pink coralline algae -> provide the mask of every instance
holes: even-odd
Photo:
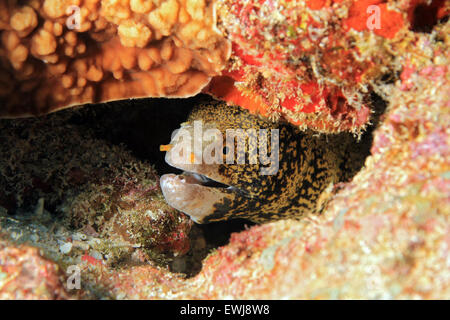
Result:
[[[69,293],[64,284],[65,277],[61,269],[58,265],[42,256],[38,249],[27,246],[15,246],[11,243],[0,241],[0,299],[4,300],[21,299],[63,299],[74,298],[77,296]]]

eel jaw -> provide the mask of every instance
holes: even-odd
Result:
[[[164,196],[168,204],[178,210],[190,216],[193,221],[197,223],[203,223],[206,217],[210,215],[216,211],[215,204],[222,202],[226,198],[231,200],[236,196],[232,193],[236,188],[218,183],[202,175],[195,173],[185,172],[182,175],[168,174],[163,175],[160,179],[160,185]]]
[[[176,153],[176,148],[171,148],[166,152],[165,159],[166,163],[173,167],[184,171],[181,175],[169,174],[163,175],[160,179],[160,185],[164,196],[168,204],[178,210],[190,216],[192,220],[198,223],[202,223],[207,220],[205,218],[213,214],[221,215],[227,212],[219,212],[215,205],[222,203],[227,200],[233,201],[241,190],[233,186],[227,185],[228,179],[219,174],[219,164],[194,163],[179,160],[183,158],[173,157]],[[192,125],[186,124],[181,127],[190,133],[195,139],[194,144],[199,142],[203,135],[198,136],[194,134],[194,129]],[[171,145],[176,145],[178,140],[178,134],[171,139]],[[220,136],[215,136],[215,139],[224,139]]]

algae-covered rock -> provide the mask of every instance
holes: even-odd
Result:
[[[187,252],[189,245],[188,235],[192,223],[189,219],[166,204],[159,189],[159,178],[151,164],[136,158],[121,145],[114,145],[95,136],[93,130],[83,122],[87,110],[78,112],[70,110],[36,119],[11,120],[0,120],[1,155],[0,166],[0,205],[8,211],[0,216],[3,232],[19,228],[15,241],[29,242],[46,247],[48,252],[58,252],[50,248],[63,246],[62,253],[77,256],[95,250],[97,259],[112,265],[122,260],[130,260],[139,262],[150,261],[160,263]],[[54,245],[43,240],[45,232],[54,236]],[[33,232],[26,233],[26,228],[32,228]],[[56,253],[53,258],[61,260]]]

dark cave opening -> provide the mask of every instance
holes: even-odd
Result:
[[[198,96],[186,99],[142,99],[117,101],[90,108],[88,112],[83,110],[83,114],[90,113],[88,120],[97,131],[100,138],[105,139],[115,144],[123,143],[137,157],[154,165],[158,175],[169,173],[180,173],[180,171],[166,164],[164,158],[166,153],[160,151],[159,146],[169,143],[172,132],[179,127],[180,123],[185,121],[189,113],[195,105],[202,102],[207,103],[211,98],[205,95]],[[217,222],[207,224],[195,224],[191,232],[192,248],[187,254],[191,259],[176,258],[171,266],[171,270],[193,276],[200,271],[202,261],[210,251],[228,243],[232,233],[243,231],[256,223],[243,219],[235,219],[227,221]],[[362,136],[364,147],[360,148],[364,154],[364,159],[370,155],[370,149],[372,142],[372,133],[377,124],[380,117],[385,112],[386,104],[377,94],[371,94],[370,101],[374,113],[371,125]],[[200,237],[202,242],[201,248],[196,248],[195,246]],[[86,116],[79,120],[86,124]]]
[[[418,4],[413,10],[410,18],[411,22],[411,31],[425,33],[431,33],[433,29],[438,23],[443,22],[448,19],[448,15],[446,16],[441,16],[441,11],[445,6],[445,0],[433,0],[430,4],[424,3]]]

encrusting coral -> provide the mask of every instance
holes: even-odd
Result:
[[[377,0],[349,1],[334,1],[312,0],[306,1],[272,0],[246,1],[218,0],[218,26],[233,44],[233,51],[229,65],[222,75],[213,79],[207,91],[220,98],[276,120],[281,116],[298,126],[323,132],[335,132],[346,131],[361,132],[371,120],[372,110],[369,101],[369,93],[377,89],[383,77],[397,71],[398,62],[393,52],[410,41],[410,28],[415,22],[414,9],[427,1],[381,1]],[[431,7],[435,9],[434,18],[439,19],[449,13],[449,4],[444,1],[433,1]],[[418,20],[424,19],[419,15]]]

